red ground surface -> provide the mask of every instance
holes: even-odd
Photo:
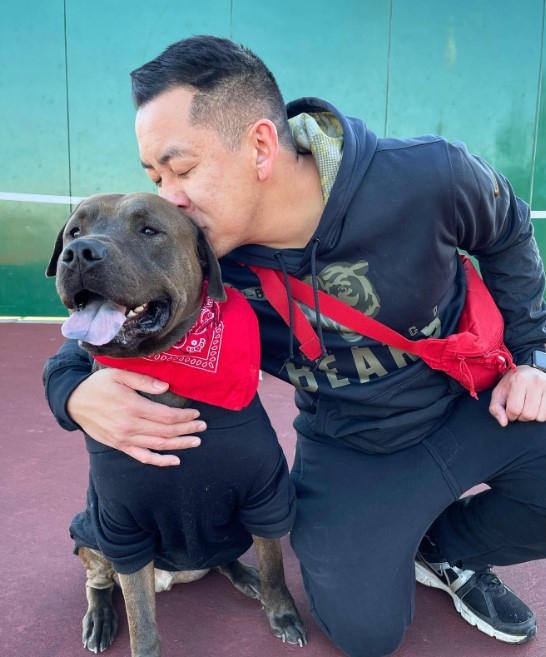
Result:
[[[84,572],[78,559],[72,555],[68,527],[72,516],[83,508],[87,479],[87,457],[80,434],[61,431],[52,418],[43,396],[40,372],[47,357],[56,351],[62,340],[59,325],[8,323],[0,325],[0,409],[2,422],[0,470],[1,546],[2,586],[0,590],[0,657],[84,657],[88,653],[80,643],[80,623],[85,609]],[[270,633],[266,619],[257,603],[236,592],[224,578],[214,573],[190,585],[180,585],[158,596],[158,620],[163,642],[163,657],[291,657],[338,657],[342,655],[317,628],[308,610],[297,563],[288,543],[284,541],[287,579],[308,629],[309,645],[305,648],[284,645]],[[416,618],[397,657],[545,657],[546,637],[541,631],[546,625],[546,561],[496,570],[535,611],[539,625],[538,638],[523,646],[509,646],[489,638],[467,625],[453,610],[450,598],[443,593],[418,586]],[[266,375],[261,385],[261,395],[291,464],[294,444],[292,393],[288,386]],[[128,632],[119,590],[115,600],[120,614],[120,631],[114,644],[105,654],[113,657],[129,655]],[[252,552],[246,560],[255,563]]]

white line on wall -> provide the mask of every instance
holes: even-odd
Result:
[[[42,203],[61,204],[76,205],[87,197],[79,197],[55,195],[32,194],[20,193],[0,192],[0,201],[10,201],[27,202]],[[546,219],[546,211],[531,211],[531,219]]]
[[[77,197],[54,195],[31,194],[0,192],[0,201],[10,201],[29,202],[42,203],[65,204],[77,204],[87,197]]]

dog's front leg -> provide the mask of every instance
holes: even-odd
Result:
[[[82,622],[82,638],[83,646],[92,652],[97,653],[106,650],[114,640],[117,631],[118,623],[117,614],[112,605],[112,593],[114,586],[114,571],[112,563],[99,551],[88,548],[80,547],[77,554],[85,566],[87,576],[86,587],[86,593],[88,604],[88,608]]]
[[[261,583],[260,597],[268,617],[273,632],[284,641],[302,646],[307,643],[306,632],[304,626],[293,599],[286,585],[285,580],[282,551],[280,539],[269,539],[253,536],[254,545],[256,550]]]
[[[151,562],[140,570],[131,574],[118,574],[125,601],[130,635],[131,651],[132,657],[161,657],[160,640],[156,622],[155,605],[154,564]]]

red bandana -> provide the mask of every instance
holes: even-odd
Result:
[[[195,324],[181,340],[167,351],[147,357],[137,358],[113,358],[97,355],[96,360],[102,364],[120,369],[146,374],[169,383],[171,391],[178,395],[232,410],[239,410],[250,403],[257,391],[259,374],[260,356],[259,330],[257,320],[252,309],[240,292],[226,287],[227,301],[219,303],[206,296],[198,319]]]

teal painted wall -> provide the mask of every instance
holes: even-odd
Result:
[[[134,112],[130,98],[129,71],[157,55],[166,45],[192,34],[209,33],[230,37],[254,49],[273,70],[287,100],[304,95],[323,96],[351,115],[362,116],[379,135],[409,136],[432,132],[467,143],[471,151],[482,155],[511,180],[518,194],[531,203],[533,211],[546,211],[546,84],[540,84],[544,76],[544,28],[545,0],[504,0],[499,4],[478,0],[340,0],[335,5],[325,0],[270,0],[267,4],[249,0],[205,0],[199,4],[168,0],[159,5],[142,0],[29,0],[3,8],[0,26],[0,192],[80,197],[99,192],[153,191],[140,166],[133,128]],[[70,204],[0,200],[0,316],[66,315],[54,292],[54,283],[42,275],[56,234],[70,213]],[[546,219],[534,220],[541,251],[546,254]]]

